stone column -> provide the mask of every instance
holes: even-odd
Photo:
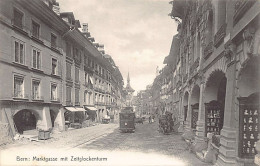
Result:
[[[191,117],[192,119],[191,114],[191,109],[190,100],[191,96],[189,93],[188,100],[188,108],[187,119],[184,130],[185,130],[183,135],[182,136],[183,138],[189,140],[193,139],[194,135],[193,130],[191,128]]]
[[[52,128],[51,118],[50,115],[50,111],[49,107],[45,107],[47,106],[43,107],[43,109],[40,114],[41,120],[38,120],[37,124],[37,128],[43,130],[50,130],[48,129]]]
[[[221,131],[221,135],[220,142],[221,145],[219,149],[219,154],[217,162],[217,165],[236,165],[236,145],[237,147],[236,138],[237,135],[235,125],[236,125],[235,120],[235,104],[236,96],[235,92],[236,75],[235,46],[233,43],[229,42],[225,45],[225,54],[227,61],[227,68],[226,75],[227,79],[226,90],[225,104],[224,113],[224,122],[223,127]]]
[[[59,126],[59,131],[64,131],[65,129],[65,119],[64,115],[65,111],[64,108],[60,108],[56,118],[56,121],[55,121]]]
[[[203,81],[202,80],[200,87],[200,91],[199,108],[199,112],[197,124],[196,130],[197,129],[196,133],[195,140],[194,150],[197,152],[203,151],[202,150],[207,148],[207,142],[205,138],[205,109],[203,93],[204,91],[204,86],[205,86]]]

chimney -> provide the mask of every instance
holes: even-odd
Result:
[[[54,4],[53,5],[52,9],[59,17],[60,15],[60,10],[59,3],[57,2]]]
[[[83,23],[82,33],[83,32],[88,32],[88,23]]]

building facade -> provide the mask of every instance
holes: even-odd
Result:
[[[198,157],[207,162],[216,162],[217,165],[247,165],[254,162],[257,148],[257,144],[259,129],[259,125],[258,121],[259,117],[259,13],[260,5],[259,1],[250,0],[246,1],[212,1],[208,0],[196,1],[182,1],[176,0],[170,2],[173,6],[170,16],[179,23],[178,29],[178,33],[180,41],[180,65],[179,69],[181,78],[179,113],[185,123],[185,132],[183,136],[186,140],[196,139],[191,147]]]
[[[55,1],[43,0],[32,1],[20,0],[2,0],[0,14],[1,14],[0,25],[2,30],[0,34],[1,37],[0,76],[6,79],[1,79],[0,102],[0,115],[1,125],[6,126],[6,131],[11,138],[17,133],[22,134],[30,130],[39,131],[37,130],[61,131],[65,130],[65,121],[72,123],[81,123],[87,120],[98,122],[106,115],[110,115],[112,103],[118,102],[118,110],[124,103],[124,97],[122,92],[123,86],[123,78],[118,68],[111,62],[112,58],[105,58],[104,46],[100,44],[94,43],[94,38],[90,36],[86,24],[83,24],[82,32],[78,29],[81,27],[79,20],[76,20],[72,12],[59,13],[59,3]]]

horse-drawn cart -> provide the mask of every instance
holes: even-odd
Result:
[[[163,133],[164,134],[168,134],[172,132],[173,130],[174,132],[174,122],[172,117],[172,113],[167,112],[165,115],[161,115],[159,118],[159,131]]]

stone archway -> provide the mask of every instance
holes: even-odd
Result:
[[[23,134],[25,132],[23,131],[34,130],[37,128],[37,122],[39,117],[35,110],[24,109],[19,111],[13,116],[14,123],[16,127],[17,131],[19,134]]]
[[[220,130],[221,130],[223,126],[224,114],[225,101],[226,91],[227,77],[226,79],[225,73],[220,70],[214,70],[210,75],[206,83],[206,84],[204,92],[205,112],[205,136],[209,133],[213,133],[217,135],[220,135]]]

